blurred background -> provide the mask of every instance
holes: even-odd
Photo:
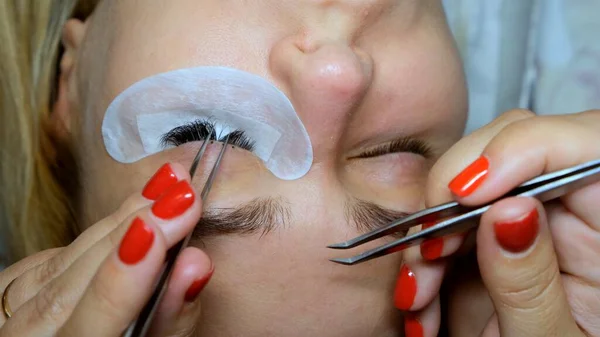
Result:
[[[539,114],[562,114],[600,108],[600,1],[596,0],[444,0],[449,22],[464,60],[468,80],[470,97],[470,111],[467,133],[482,126],[504,111],[515,108],[527,108]]]

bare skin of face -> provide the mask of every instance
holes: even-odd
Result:
[[[109,157],[104,148],[100,131],[105,109],[116,96],[133,83],[151,75],[177,69],[200,66],[226,66],[256,74],[272,82],[290,98],[309,134],[314,150],[314,164],[307,175],[295,181],[283,181],[274,177],[252,153],[239,148],[228,150],[205,210],[240,209],[257,200],[275,200],[283,211],[268,233],[206,235],[193,242],[212,258],[216,270],[212,280],[202,294],[202,314],[197,331],[200,336],[395,336],[400,334],[400,312],[393,307],[392,292],[403,254],[396,254],[351,269],[327,261],[338,253],[327,250],[325,246],[363,233],[366,227],[354,212],[356,205],[366,204],[399,214],[416,211],[424,205],[424,186],[430,167],[462,134],[466,116],[466,92],[461,65],[439,1],[387,0],[353,1],[281,0],[253,1],[228,0],[132,1],[104,0],[88,20],[71,29],[80,31],[81,44],[72,60],[73,66],[64,87],[68,94],[67,110],[82,172],[82,206],[81,223],[88,227],[118,208],[127,196],[143,187],[152,174],[165,162],[179,162],[188,168],[200,144],[191,142],[131,164],[120,164]],[[193,183],[199,192],[219,145],[213,144]]]

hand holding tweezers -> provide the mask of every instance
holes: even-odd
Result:
[[[186,237],[177,243],[167,251],[166,261],[160,274],[154,292],[136,320],[132,322],[124,334],[124,337],[140,337],[146,335],[152,323],[152,319],[167,288],[169,279],[177,258],[182,251],[187,247],[192,235],[191,231]],[[223,141],[223,146],[215,162],[201,193],[201,200],[205,201],[210,191],[215,178],[229,140],[229,134]],[[213,132],[209,132],[194,159],[190,169],[190,178],[193,179],[195,173],[198,165],[205,152]]]
[[[555,199],[584,186],[600,181],[600,160],[594,160],[555,172],[543,175],[528,181],[511,191],[502,197],[480,207],[469,207],[463,206],[456,202],[451,202],[417,212],[397,220],[382,228],[341,243],[333,244],[327,247],[334,249],[349,249],[388,235],[410,229],[408,228],[425,223],[438,222],[433,226],[416,233],[383,245],[352,257],[331,259],[331,261],[346,265],[353,265],[396,252],[421,243],[425,240],[466,231],[479,226],[479,218],[498,200],[513,196],[534,197],[542,202],[546,202]]]

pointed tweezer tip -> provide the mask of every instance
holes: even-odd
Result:
[[[343,242],[341,243],[339,243],[328,245],[327,248],[334,249],[346,249],[348,247],[347,243]]]
[[[335,259],[330,259],[331,262],[333,262],[344,265],[353,265],[355,262],[348,258],[333,258]]]
[[[364,241],[361,236],[358,238],[339,243],[332,244],[327,246],[327,248],[334,249],[350,249],[358,246],[364,243]]]

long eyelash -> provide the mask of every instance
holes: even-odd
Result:
[[[197,120],[172,129],[161,137],[161,145],[165,148],[169,146],[179,146],[188,142],[204,140],[210,133],[210,140],[224,140],[226,135],[219,135],[216,134],[216,125],[213,121],[207,120]],[[243,130],[238,129],[230,133],[228,143],[246,150],[251,151],[255,150],[255,141],[246,136]],[[216,139],[220,136],[221,136],[221,139]]]
[[[229,143],[252,152],[255,148],[255,141],[252,140],[245,135],[244,131],[240,130],[235,130],[229,134]]]
[[[355,158],[370,158],[384,155],[392,153],[409,152],[421,155],[426,158],[430,158],[433,152],[430,146],[422,140],[411,138],[404,137],[395,140],[391,142],[366,151],[354,157]]]
[[[172,146],[178,146],[190,142],[204,140],[210,133],[210,139],[215,141],[217,137],[215,129],[215,125],[213,122],[206,120],[197,120],[177,127],[164,134],[161,138],[161,144],[163,147]]]

